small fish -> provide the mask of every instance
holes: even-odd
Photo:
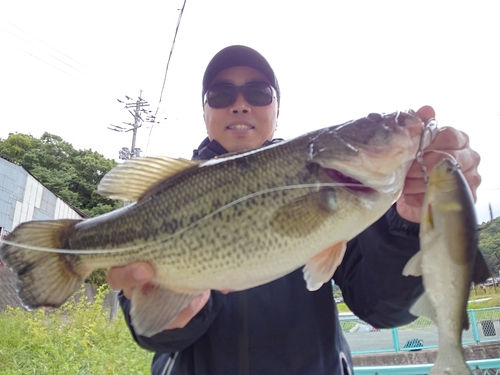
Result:
[[[462,331],[468,329],[469,323],[466,311],[471,282],[483,282],[492,275],[478,247],[478,227],[474,203],[470,189],[458,165],[449,159],[444,159],[431,170],[427,184],[420,227],[420,251],[411,258],[403,270],[404,275],[422,276],[425,292],[409,310],[414,316],[424,316],[430,318],[438,328],[438,355],[429,375],[473,375],[465,361],[461,343]]]
[[[124,265],[139,261],[148,262],[155,268],[156,276],[152,283],[133,291],[131,313],[132,323],[138,335],[151,336],[160,331],[203,290],[244,290],[275,280],[303,266],[307,288],[314,290],[329,281],[343,257],[347,242],[380,218],[400,196],[406,174],[418,150],[423,130],[423,123],[413,111],[388,114],[371,114],[361,119],[314,131],[290,140],[259,149],[202,162],[162,157],[135,158],[122,163],[103,178],[98,188],[100,194],[113,198],[138,202],[93,219],[81,220],[34,221],[20,224],[0,247],[0,259],[17,274],[17,289],[20,300],[27,308],[58,307],[75,292],[93,269]]]

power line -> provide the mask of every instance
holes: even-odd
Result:
[[[185,7],[187,0],[184,0],[183,6],[180,10],[180,12],[177,23],[173,40],[168,59],[165,71],[164,79],[161,90],[159,101],[153,118],[156,118],[162,98],[165,86],[168,70],[172,55],[176,39],[180,25],[182,17]],[[147,153],[154,125],[154,121],[153,120],[150,130],[146,147],[145,156]]]
[[[21,48],[9,42],[6,42],[9,44],[18,49],[35,58],[56,69],[73,78],[85,84],[87,84],[87,83],[63,70],[36,56],[29,52],[28,52]]]
[[[49,45],[38,38],[34,36],[17,26],[8,21],[3,18],[1,18],[2,20],[3,21],[8,23],[14,27],[18,29],[31,37],[37,40],[43,44],[54,50],[60,54],[71,60],[79,65],[84,68],[87,69],[87,67],[86,67],[77,61],[73,59],[65,54],[61,52],[55,48]]]
[[[50,53],[44,50],[30,42],[17,35],[6,29],[0,26],[0,29],[2,29],[17,38],[28,44],[45,53],[64,64],[90,78],[90,76],[84,72],[62,60]],[[65,55],[61,53],[61,54],[65,56]],[[40,60],[44,61],[41,59],[40,59]]]

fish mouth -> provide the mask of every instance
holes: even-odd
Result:
[[[347,184],[343,187],[353,192],[360,193],[358,192],[369,194],[375,193],[377,191],[370,187],[365,185],[360,181],[354,178],[348,176],[339,171],[339,170],[327,168],[323,168],[324,172],[333,180],[338,183]]]

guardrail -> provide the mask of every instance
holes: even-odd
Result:
[[[413,351],[428,348],[437,348],[438,344],[438,335],[437,328],[430,319],[420,317],[410,324],[396,328],[379,330],[375,329],[357,317],[353,316],[351,317],[340,317],[340,321],[342,329],[351,349],[352,354],[360,354],[390,352],[397,352],[406,350]],[[462,340],[463,345],[496,341],[500,340],[500,307],[477,309],[467,311],[469,318],[469,330],[463,331]]]
[[[354,367],[354,374],[357,375],[427,375],[433,364],[424,364],[422,365],[378,367]],[[488,359],[486,360],[481,360],[467,361],[467,363],[475,375],[500,375],[500,359]]]

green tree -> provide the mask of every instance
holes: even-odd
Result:
[[[500,270],[500,217],[492,220],[488,226],[482,225],[482,228],[479,233],[479,245],[480,249],[495,275],[498,275],[498,271]]]
[[[91,217],[103,214],[123,206],[122,202],[112,200],[97,194],[97,186],[104,175],[117,164],[113,161],[90,149],[80,150],[75,150],[71,144],[65,141],[61,137],[45,132],[39,139],[27,134],[10,133],[7,139],[0,139],[0,154],[8,157],[25,168],[51,191],[70,204]],[[102,270],[95,270],[86,281],[98,286],[106,282],[106,272]]]
[[[24,156],[28,150],[32,149],[37,147],[36,143],[40,144],[39,140],[30,135],[22,134],[12,134],[12,132],[6,140],[0,140],[0,153],[11,158],[12,159],[17,161],[24,160]]]
[[[117,164],[113,161],[90,149],[80,150],[74,149],[72,145],[58,136],[45,132],[39,139],[27,134],[10,133],[7,139],[0,139],[0,154],[5,155],[24,167],[53,192],[67,202],[92,217],[111,211],[122,206],[121,202],[109,199],[96,193],[97,186],[103,176]]]

